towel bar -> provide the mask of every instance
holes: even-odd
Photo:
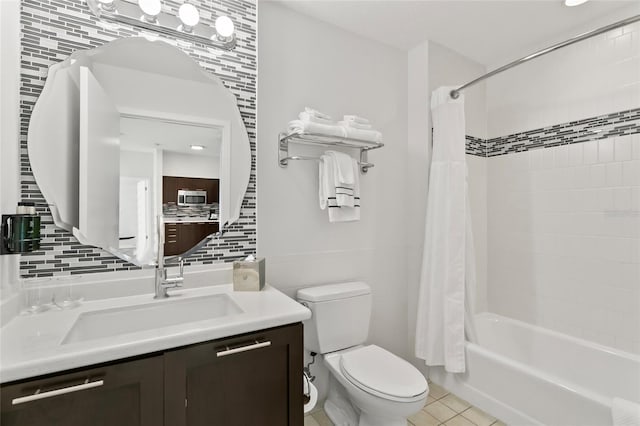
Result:
[[[287,165],[288,160],[311,160],[320,161],[321,157],[301,156],[286,156],[288,157],[284,157],[279,160],[281,166],[284,167]],[[361,168],[370,168],[375,167],[375,164],[366,162],[360,162],[359,160],[358,164],[359,164]],[[363,173],[366,173],[366,170],[363,170]]]
[[[334,147],[342,147],[358,149],[360,152],[359,165],[362,173],[367,173],[368,169],[376,165],[368,162],[367,155],[368,151],[384,147],[383,143],[373,142],[355,139],[308,133],[296,133],[290,134],[284,133],[280,133],[278,137],[278,145],[279,151],[278,160],[280,167],[287,167],[289,160],[320,160],[320,157],[304,156],[289,156],[289,143],[297,143],[311,145]]]

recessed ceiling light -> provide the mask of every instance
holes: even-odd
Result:
[[[193,150],[203,150],[205,147],[201,145],[190,145],[190,148]]]
[[[580,5],[587,2],[589,0],[564,0],[565,6],[571,7]]]

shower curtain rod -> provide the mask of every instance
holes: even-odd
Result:
[[[559,43],[551,46],[519,59],[494,70],[463,85],[451,91],[450,94],[451,98],[458,99],[460,91],[488,78],[514,67],[546,54],[589,38],[603,33],[619,27],[633,23],[640,20],[640,15],[636,15],[631,17],[594,30],[589,31]]]

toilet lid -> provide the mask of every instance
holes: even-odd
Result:
[[[341,372],[354,384],[364,390],[375,395],[392,399],[410,399],[424,394],[427,389],[427,382],[424,377],[413,365],[380,347],[374,345],[370,345],[342,354],[340,361]]]

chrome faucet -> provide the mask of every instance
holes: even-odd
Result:
[[[169,297],[167,289],[182,287],[184,279],[184,258],[178,256],[179,275],[174,277],[167,277],[167,269],[164,260],[164,246],[165,240],[163,216],[158,216],[158,251],[157,249],[158,259],[155,274],[155,294],[154,299],[161,299]]]
[[[167,290],[169,289],[182,287],[184,279],[183,273],[184,269],[184,259],[180,258],[178,265],[179,265],[179,275],[174,277],[167,277],[167,269],[164,264],[160,264],[156,267],[155,280],[155,299],[160,299],[169,297]]]

